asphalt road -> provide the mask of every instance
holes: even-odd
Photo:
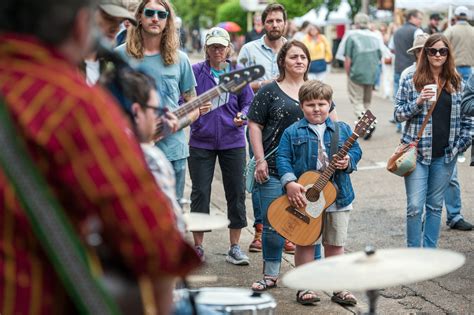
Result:
[[[378,119],[377,130],[369,141],[359,140],[364,154],[359,164],[359,170],[351,176],[356,193],[356,197],[350,223],[346,253],[362,251],[366,245],[373,245],[376,249],[405,248],[405,236],[406,200],[403,179],[392,174],[385,170],[385,163],[399,141],[399,135],[395,131],[395,126],[389,122],[392,112],[392,102],[374,95],[371,109]],[[447,275],[427,281],[388,288],[381,288],[376,310],[382,314],[440,314],[444,313],[463,314],[474,314],[474,231],[464,232],[448,229],[445,224],[445,210],[443,215],[439,247],[460,252],[466,256],[466,263],[459,269]],[[204,243],[207,262],[196,274],[204,277],[191,281],[192,288],[215,287],[231,287],[250,288],[251,283],[262,278],[262,262],[260,253],[249,253],[251,261],[250,266],[235,266],[225,262],[225,256],[229,246],[228,233],[226,229],[206,233]],[[322,301],[315,306],[301,306],[295,302],[295,291],[280,284],[278,288],[268,291],[277,301],[276,314],[302,314],[359,313],[368,311],[367,299],[364,292],[354,292],[359,301],[356,307],[344,308],[330,301],[330,293],[319,292]],[[334,89],[334,99],[340,119],[349,123],[355,121],[346,91],[346,77],[342,72],[329,74],[327,81]],[[472,210],[474,203],[474,168],[469,166],[468,162],[458,163],[460,184],[462,191],[463,215],[467,221],[474,222],[474,214]],[[212,211],[218,213],[226,213],[226,205],[219,168],[217,165],[213,184],[212,201]],[[253,237],[252,221],[252,207],[249,194],[247,200],[247,214],[250,226],[243,230],[241,240],[242,246],[246,251]],[[294,267],[293,256],[284,254],[283,273]],[[190,181],[188,177],[185,196],[190,197]],[[410,265],[400,267],[410,271]]]

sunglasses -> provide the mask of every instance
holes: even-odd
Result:
[[[157,18],[163,20],[166,19],[168,17],[169,13],[168,11],[157,10],[145,8],[143,12],[144,16],[148,18],[152,18],[156,15],[155,14],[159,17]]]
[[[449,49],[445,47],[443,48],[438,49],[434,48],[425,48],[425,52],[429,55],[427,56],[432,56],[432,57],[437,55],[438,52],[440,55],[441,56],[447,56],[449,51]]]
[[[165,114],[168,110],[162,107],[146,105],[142,105],[142,107],[150,109],[152,109],[157,117],[160,117]]]

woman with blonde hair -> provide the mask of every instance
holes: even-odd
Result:
[[[332,60],[333,57],[331,47],[327,39],[320,31],[319,27],[310,23],[306,36],[301,40],[307,47],[310,53],[311,61],[309,71],[309,79],[315,79],[323,81],[328,71],[328,65]]]
[[[453,50],[447,38],[441,34],[434,34],[429,37],[423,47],[414,73],[410,73],[401,79],[400,86],[396,97],[395,118],[397,122],[407,121],[402,138],[402,143],[410,143],[416,140],[418,132],[431,107],[435,106],[422,135],[419,140],[417,149],[418,153],[415,171],[405,178],[405,185],[407,197],[407,247],[437,247],[439,235],[444,193],[447,188],[454,169],[458,154],[465,151],[471,143],[470,133],[472,126],[472,122],[470,118],[461,114],[461,105],[463,86],[461,78],[455,69],[453,54]],[[423,211],[426,211],[425,216],[423,221]]]

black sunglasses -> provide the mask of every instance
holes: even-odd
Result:
[[[163,20],[167,18],[169,14],[169,12],[167,11],[157,10],[145,8],[143,12],[144,16],[148,18],[151,18],[155,16],[155,14],[157,15],[159,19]]]
[[[445,47],[443,48],[438,49],[434,48],[425,48],[425,52],[430,56],[436,56],[438,52],[440,55],[441,56],[447,56],[449,51],[449,49]]]
[[[168,110],[162,107],[158,107],[147,105],[140,105],[145,108],[151,109],[155,112],[156,116],[160,117],[164,115]]]

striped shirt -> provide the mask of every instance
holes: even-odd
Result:
[[[139,146],[134,137],[130,127],[111,97],[100,88],[88,87],[77,69],[63,58],[60,53],[43,45],[29,37],[9,34],[0,36],[0,95],[6,102],[19,136],[26,143],[28,151],[78,231],[87,218],[94,215],[101,218],[105,238],[118,259],[122,260],[135,274],[149,276],[156,282],[164,275],[184,275],[200,263],[192,247],[187,244],[175,226],[175,219],[171,205],[157,185],[148,169]],[[34,235],[12,185],[0,168],[0,314],[70,314],[74,312],[58,279]]]
[[[414,72],[409,72],[400,79],[400,86],[395,101],[395,119],[399,122],[407,121],[407,125],[404,130],[401,140],[404,143],[409,143],[415,140],[429,109],[426,103],[422,106],[417,106],[416,101],[420,94],[415,88],[413,80]],[[462,91],[465,85],[462,84],[461,90],[451,94],[452,104],[450,120],[450,129],[448,145],[445,151],[445,163],[450,162],[458,153],[463,152],[468,148],[471,143],[471,131],[473,127],[473,119],[467,116],[461,116],[461,107]],[[430,165],[432,158],[432,118],[430,117],[422,136],[418,144],[418,161],[426,165]]]

